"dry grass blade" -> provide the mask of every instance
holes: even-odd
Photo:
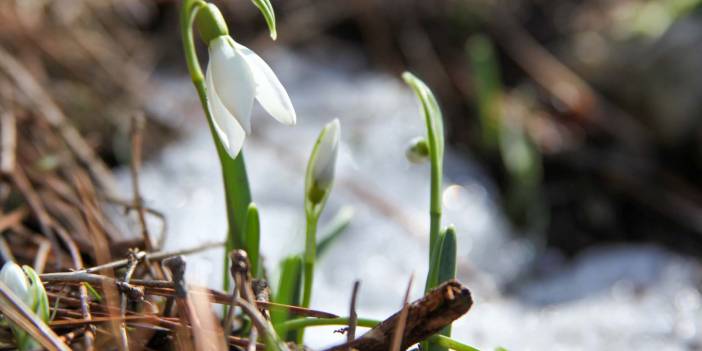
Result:
[[[355,339],[355,334],[357,323],[356,303],[358,291],[360,285],[360,281],[356,280],[353,287],[350,307],[349,322],[349,327],[347,333],[347,342],[349,343]]]
[[[165,259],[171,257],[195,253],[214,248],[222,247],[225,243],[221,242],[216,242],[214,243],[206,243],[197,247],[174,251],[162,251],[150,253],[147,253],[143,260],[147,261],[152,261]],[[122,259],[90,268],[76,272],[93,273],[105,270],[120,268],[129,264],[129,259]]]
[[[391,346],[390,351],[400,351],[404,335],[407,318],[409,297],[414,277],[415,276],[411,275],[408,284],[404,297],[402,307],[394,333]]]
[[[0,171],[4,174],[12,174],[15,167],[17,142],[16,121],[14,114],[10,111],[2,111],[0,115]]]
[[[192,306],[191,315],[191,319],[193,322],[193,327],[192,331],[196,350],[226,350],[227,348],[224,341],[222,329],[212,309],[212,305],[207,294],[188,294],[189,305]],[[251,346],[255,347],[255,343],[252,343]],[[198,321],[196,325],[194,321]]]
[[[45,348],[52,351],[57,350],[70,350],[50,328],[33,313],[29,309],[18,297],[13,294],[9,288],[2,282],[0,282],[0,311],[5,317],[28,333]]]
[[[15,59],[5,49],[0,48],[0,67],[9,76],[14,80],[17,85],[38,108],[39,114],[43,116],[52,127],[56,129],[70,148],[80,160],[86,164],[93,174],[101,183],[101,185],[104,189],[111,190],[115,188],[111,173],[105,164],[95,154],[93,150],[74,127],[66,122],[66,118],[63,113],[49,95],[24,66]]]

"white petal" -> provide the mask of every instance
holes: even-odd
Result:
[[[313,171],[313,177],[319,184],[324,185],[330,184],[334,177],[336,161],[338,153],[338,147],[340,135],[340,125],[338,119],[335,119],[324,127],[326,130],[318,147],[315,163],[315,167]]]
[[[240,53],[232,47],[232,40],[227,36],[223,36],[211,41],[209,48],[210,60],[208,66],[208,72],[211,71],[214,88],[222,103],[227,109],[232,114],[249,134],[251,129],[251,111],[256,91],[254,79],[248,63]]]
[[[231,158],[236,158],[242,147],[246,134],[244,130],[237,120],[229,111],[222,102],[215,88],[211,71],[209,64],[206,73],[206,78],[207,98],[210,110],[213,118],[212,122],[217,135],[225,149]]]
[[[11,289],[14,294],[25,302],[29,304],[31,299],[28,294],[29,286],[29,281],[21,267],[13,262],[6,262],[0,272],[0,280]]]
[[[256,85],[256,98],[263,108],[273,117],[280,122],[287,125],[294,125],[296,122],[296,115],[290,99],[285,89],[267,63],[253,51],[242,45],[234,43],[237,50],[245,59],[249,65],[251,71]]]

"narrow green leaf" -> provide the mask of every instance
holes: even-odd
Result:
[[[529,226],[533,230],[542,227],[547,220],[548,213],[541,197],[542,165],[540,152],[530,138],[521,120],[506,119],[503,111],[502,88],[498,62],[493,45],[488,36],[476,35],[468,40],[466,48],[469,58],[475,91],[482,134],[482,143],[484,148],[491,153],[498,153],[508,176],[509,183],[504,195],[506,211],[512,222],[521,227]]]
[[[251,275],[258,278],[260,273],[260,224],[259,213],[255,203],[249,203],[247,214],[245,242],[245,246],[251,265]]]
[[[449,280],[456,278],[457,243],[455,228],[456,227],[450,226],[444,231],[441,244],[441,252],[439,260],[437,280],[437,285]]]
[[[322,234],[320,235],[322,239],[317,242],[316,258],[320,258],[339,237],[345,232],[354,216],[354,209],[350,206],[345,206],[339,210],[329,224],[328,224],[321,230]]]
[[[37,273],[29,266],[25,265],[22,267],[31,282],[30,291],[33,297],[33,306],[31,306],[34,311],[44,322],[48,322],[50,317],[49,308],[49,303],[47,294],[43,284]]]
[[[246,227],[246,221],[248,214],[249,205],[252,200],[244,157],[244,153],[240,152],[238,156],[234,159],[229,157],[218,138],[214,135],[213,126],[211,128],[222,166],[224,182],[227,212],[228,228],[227,239],[225,243],[224,268],[223,275],[223,286],[225,291],[229,290],[231,277],[229,273],[229,267],[230,261],[228,257],[229,252],[234,249],[244,248],[243,243]]]
[[[85,282],[84,283],[87,289],[88,293],[95,301],[100,302],[102,299],[102,297],[89,283]]]
[[[269,29],[271,38],[276,41],[277,36],[275,15],[274,10],[269,0],[252,0],[253,4],[259,9],[263,16],[266,22]]]
[[[429,269],[426,280],[425,291],[429,291],[434,287],[438,285],[438,276],[440,259],[441,255],[441,251],[443,247],[443,242],[445,235],[445,231],[441,231],[438,236],[437,240],[437,244],[431,254],[431,261]]]
[[[298,255],[286,257],[281,263],[281,271],[276,293],[274,297],[274,302],[289,305],[298,305],[300,294],[302,275],[302,257]],[[289,319],[289,314],[287,310],[277,309],[271,310],[271,320],[276,329],[278,335],[284,336],[287,341],[296,341],[296,334],[288,335],[283,323]]]
[[[483,35],[476,35],[469,39],[466,46],[469,58],[476,95],[479,118],[482,136],[482,143],[485,148],[492,151],[497,150],[500,135],[501,123],[501,102],[500,102],[502,90],[500,79],[499,69],[491,41]]]
[[[457,242],[455,229],[453,226],[449,226],[442,234],[441,251],[438,261],[436,286],[444,282],[456,278],[457,246]],[[434,351],[444,351],[448,348],[429,342],[429,350]],[[439,334],[447,337],[451,337],[451,325],[449,324],[440,331]]]
[[[456,274],[456,266],[457,244],[455,229],[453,226],[449,226],[439,234],[438,242],[432,255],[432,261],[427,278],[425,292],[448,280],[455,278]],[[422,344],[425,350],[436,351],[444,351],[448,349],[425,340]],[[450,336],[451,329],[450,325],[441,330],[440,335]]]

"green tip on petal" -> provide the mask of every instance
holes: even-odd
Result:
[[[275,16],[273,8],[269,0],[252,0],[253,4],[259,9],[263,16],[269,29],[272,40],[276,40],[277,36]]]

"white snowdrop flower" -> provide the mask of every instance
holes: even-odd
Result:
[[[18,297],[22,299],[22,301],[31,306],[33,298],[29,292],[30,284],[28,279],[22,268],[18,265],[12,262],[6,262],[0,272],[0,280]]]
[[[216,133],[230,157],[235,158],[241,150],[245,137],[251,130],[251,112],[254,99],[258,101],[265,111],[281,123],[293,126],[296,122],[296,115],[288,94],[268,64],[250,49],[236,42],[229,35],[222,35],[211,40],[209,44],[209,61],[206,72],[206,79],[207,97],[213,119],[213,123]]]

